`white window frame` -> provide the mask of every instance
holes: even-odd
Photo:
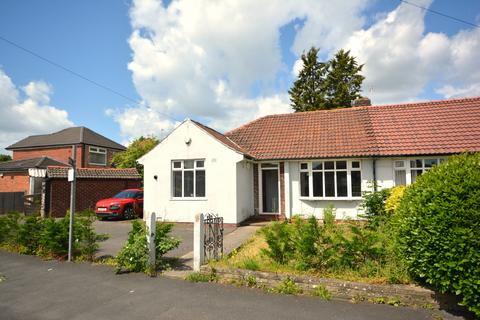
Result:
[[[362,161],[359,159],[325,159],[321,160],[303,161],[299,162],[299,198],[302,200],[358,200],[362,199],[362,196],[352,196],[351,174],[354,170],[360,172],[361,188],[363,184],[362,167]],[[347,172],[347,196],[337,196],[337,172]],[[325,196],[325,172],[334,172],[334,186],[335,196]],[[322,172],[322,196],[313,196],[313,172]],[[301,196],[301,172],[308,172],[309,186],[309,196]],[[336,161],[346,161],[346,169],[336,169]],[[322,170],[313,170],[312,166],[314,162],[322,162]],[[325,169],[325,162],[330,162],[334,162],[334,169]],[[352,162],[359,162],[359,168],[352,168]],[[301,165],[307,163],[307,169],[301,169]]]
[[[96,165],[104,165],[104,167],[107,163],[107,149],[99,147],[89,146],[89,164]],[[99,163],[93,162],[92,161],[90,154],[92,153],[105,155],[105,160],[103,163]]]
[[[423,170],[422,174],[428,170],[432,167],[425,167],[425,160],[436,160],[437,164],[438,165],[444,161],[445,161],[445,157],[410,157],[408,158],[399,158],[393,159],[393,185],[397,186],[395,179],[396,175],[396,171],[405,170],[406,174],[406,185],[410,185],[412,182],[412,170]],[[415,161],[420,159],[422,162],[422,167],[411,167],[411,161]],[[404,166],[400,167],[397,167],[396,164],[397,161],[404,161]]]
[[[171,163],[171,200],[206,200],[207,189],[206,182],[206,163],[205,159],[185,159],[181,160],[180,159],[176,160],[172,160]],[[196,197],[196,171],[205,171],[205,196],[201,197]],[[184,195],[185,191],[185,174],[184,176],[185,171],[193,171],[193,197],[189,197]],[[174,172],[182,172],[182,185],[181,189],[182,193],[182,196],[175,196]],[[194,165],[193,168],[184,169],[184,161],[193,161]],[[173,163],[177,163],[180,162],[180,168],[175,168]],[[198,166],[198,161],[203,161],[203,167]]]

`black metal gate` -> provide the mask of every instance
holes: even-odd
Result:
[[[204,218],[204,255],[205,261],[212,260],[212,259],[216,260],[220,259],[223,255],[223,230],[224,232],[223,223],[223,217],[217,216],[219,215],[207,213]]]

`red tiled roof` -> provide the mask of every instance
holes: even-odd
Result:
[[[480,97],[415,103],[363,107],[274,115],[263,117],[226,133],[225,136],[256,159],[291,159],[339,157],[414,155],[431,154],[449,154],[467,151],[480,151]]]
[[[137,180],[141,179],[141,176],[135,168],[78,168],[76,172],[77,172],[77,178],[110,179],[132,179]],[[68,174],[68,167],[49,166],[47,169],[47,176],[50,178],[67,178]]]

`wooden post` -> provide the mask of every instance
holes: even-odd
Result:
[[[156,248],[155,244],[156,226],[156,215],[153,211],[150,215],[149,219],[146,220],[147,234],[147,242],[149,250],[148,273],[153,277],[156,273]]]
[[[193,265],[194,271],[199,272],[201,266],[204,262],[204,215],[201,213],[195,216],[193,245],[194,249],[194,258]]]

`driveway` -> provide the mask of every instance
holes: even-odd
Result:
[[[129,274],[115,275],[112,268],[104,266],[94,266],[84,263],[72,263],[52,261],[44,261],[32,256],[24,256],[0,251],[0,273],[5,278],[0,283],[0,318],[8,320],[58,319],[85,320],[113,319],[118,320],[129,319],[230,319],[234,320],[245,319],[279,320],[284,319],[321,319],[367,320],[384,319],[394,320],[407,319],[432,319],[432,311],[363,303],[355,304],[337,301],[324,301],[314,297],[293,296],[263,293],[259,290],[215,284],[198,284],[162,277],[150,278],[142,274]]]
[[[107,234],[111,237],[105,241],[100,242],[100,247],[96,257],[107,256],[116,256],[124,244],[128,237],[128,233],[131,229],[131,221],[115,220],[109,221],[94,221],[95,232],[102,234]],[[171,251],[166,254],[167,257],[180,257],[192,251],[193,251],[193,224],[176,223],[172,231],[172,236],[181,240],[180,246],[176,249]],[[235,227],[224,227],[224,235],[227,235],[236,229]]]

